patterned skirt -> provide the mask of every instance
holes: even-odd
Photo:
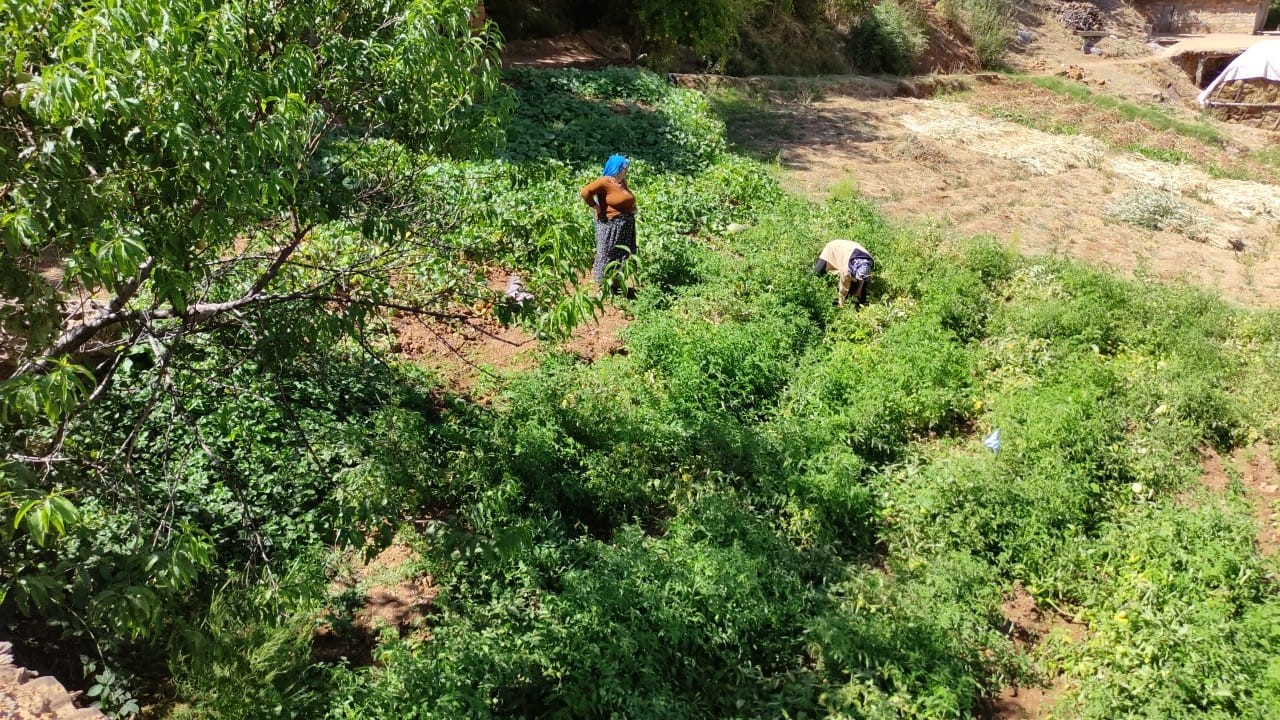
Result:
[[[595,221],[596,237],[596,253],[592,275],[594,281],[599,282],[603,280],[605,267],[610,263],[621,263],[636,252],[636,235],[635,216],[631,214],[621,214],[607,221]]]

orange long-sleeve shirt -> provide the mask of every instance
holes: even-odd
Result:
[[[610,176],[602,176],[582,187],[580,194],[581,198],[590,206],[597,209],[597,217],[603,220],[610,220],[621,214],[634,214],[636,210],[635,198],[624,182]]]

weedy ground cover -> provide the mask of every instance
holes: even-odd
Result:
[[[1271,717],[1280,706],[1277,566],[1255,547],[1252,510],[1237,496],[1179,500],[1199,475],[1198,448],[1280,441],[1280,315],[1239,310],[1202,291],[1116,278],[1071,262],[1017,256],[990,239],[959,239],[893,225],[849,192],[819,206],[783,195],[765,166],[726,151],[723,126],[702,97],[646,73],[519,72],[508,77],[515,104],[504,160],[439,165],[464,181],[453,201],[490,203],[479,221],[458,230],[512,245],[562,238],[566,266],[585,267],[591,251],[588,220],[574,193],[607,151],[623,150],[637,159],[631,180],[641,203],[640,293],[628,306],[627,352],[589,363],[549,350],[537,368],[507,377],[488,406],[452,396],[413,367],[362,368],[359,354],[312,349],[326,363],[298,366],[298,386],[262,389],[307,397],[320,444],[307,449],[273,416],[237,430],[234,409],[270,401],[242,396],[191,408],[239,456],[237,469],[207,467],[175,488],[185,504],[233,476],[212,515],[230,533],[242,524],[233,490],[247,487],[268,510],[250,523],[271,547],[297,547],[292,564],[276,561],[272,585],[233,582],[210,592],[212,610],[170,650],[180,717],[480,718],[614,716],[636,718],[971,718],[999,688],[1061,672],[1083,683],[1061,706],[1078,717]],[[388,628],[370,639],[373,663],[314,656],[312,630],[321,623],[340,630],[354,608],[325,588],[327,529],[388,533],[400,521],[437,593],[421,627]],[[1082,618],[1090,632],[1082,641],[1052,640],[1028,656],[1009,637],[999,607],[1017,581],[1043,605]],[[830,280],[809,275],[815,253],[833,236],[868,246],[878,262],[867,307],[836,308]],[[1004,447],[992,453],[980,439],[999,427]],[[742,234],[724,234],[730,221],[752,226]]]
[[[1186,203],[1163,190],[1151,188],[1142,188],[1125,193],[1106,207],[1108,217],[1152,230],[1166,230],[1180,233],[1194,240],[1205,241],[1210,235],[1210,224],[1196,216],[1195,211]]]
[[[1159,130],[1173,130],[1181,134],[1209,143],[1222,144],[1225,140],[1212,126],[1202,122],[1191,123],[1174,118],[1162,109],[1134,104],[1109,95],[1093,93],[1083,85],[1052,76],[1025,77],[1025,82],[1102,108],[1119,112],[1126,120],[1140,120]]]
[[[1064,135],[1086,134],[1120,151],[1135,153],[1160,162],[1198,165],[1216,178],[1249,180],[1275,175],[1276,164],[1268,160],[1267,151],[1250,151],[1243,147],[1230,145],[1218,131],[1205,122],[1183,120],[1158,107],[1133,104],[1104,94],[1095,94],[1082,84],[1060,78],[1008,76],[1000,83],[965,93],[968,104],[987,115],[1053,134]],[[1025,109],[1033,104],[1039,111],[1031,114]]]

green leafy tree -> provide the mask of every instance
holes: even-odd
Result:
[[[644,40],[662,40],[682,44],[705,56],[722,55],[736,39],[741,29],[764,4],[761,0],[641,0],[634,5],[635,16],[633,34]],[[641,41],[632,44],[638,52]]]
[[[468,28],[470,2],[288,2],[271,4],[190,0],[178,2],[66,3],[14,2],[0,10],[5,66],[0,71],[5,101],[0,111],[0,291],[0,320],[8,378],[0,389],[0,409],[7,424],[40,416],[56,421],[106,390],[124,349],[144,344],[163,363],[184,336],[214,330],[252,306],[306,303],[353,319],[377,304],[440,312],[457,286],[442,282],[433,295],[409,282],[417,298],[400,304],[387,274],[441,251],[437,239],[460,219],[436,212],[403,141],[429,152],[470,151],[493,139],[494,121],[476,110],[473,103],[496,88],[494,45]],[[387,141],[372,147],[350,141],[377,136]]]
[[[0,600],[31,614],[46,611],[68,587],[92,588],[105,615],[78,621],[83,631],[98,622],[129,638],[155,632],[161,603],[181,597],[212,560],[210,538],[199,528],[136,529],[144,542],[118,541],[137,561],[103,582],[86,580],[65,547],[92,494],[83,482],[111,471],[110,464],[81,456],[67,443],[76,418],[105,397],[122,372],[145,366],[156,389],[113,420],[135,428],[115,456],[129,458],[151,419],[170,411],[185,421],[192,374],[231,380],[227,369],[268,351],[278,361],[345,337],[370,350],[369,331],[389,311],[455,320],[459,307],[488,292],[455,230],[473,210],[441,199],[449,189],[433,178],[433,158],[483,153],[500,141],[500,104],[482,104],[498,87],[496,44],[486,31],[472,28],[473,3],[465,0],[281,0],[130,0],[72,3],[13,0],[0,7],[0,316],[0,466]],[[105,541],[107,528],[84,528]],[[202,453],[217,454],[197,433]]]

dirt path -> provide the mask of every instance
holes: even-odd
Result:
[[[502,62],[505,67],[566,68],[596,69],[611,65],[629,64],[625,46],[621,46],[616,40],[594,31],[577,32],[550,38],[513,41],[507,44],[502,53]]]
[[[1178,77],[1172,64],[1166,62],[1152,63],[1162,49],[1147,41],[1145,21],[1135,9],[1121,0],[1092,0],[1105,16],[1104,28],[1109,34],[1096,42],[1091,53],[1082,52],[1082,39],[1056,17],[1056,0],[1022,0],[1018,5],[1017,23],[1027,42],[1014,42],[1005,59],[1010,68],[1028,74],[1053,74],[1070,67],[1080,67],[1098,84],[1104,86],[1113,94],[1132,99],[1153,99],[1163,95],[1168,99],[1178,99],[1188,88],[1177,88],[1171,97],[1167,90],[1185,80]]]
[[[1153,161],[1133,153],[1116,151],[1086,134],[1055,135],[976,113],[968,106],[992,91],[978,87],[972,94],[941,100],[837,96],[811,103],[793,102],[773,106],[759,118],[734,123],[733,140],[763,156],[776,156],[787,172],[785,182],[797,192],[818,199],[826,198],[837,184],[851,180],[890,216],[945,227],[962,234],[991,234],[1028,253],[1067,255],[1126,274],[1192,282],[1221,291],[1227,298],[1248,306],[1280,306],[1280,253],[1274,248],[1280,214],[1280,187],[1256,181],[1216,179],[1196,166]],[[1168,192],[1191,209],[1204,234],[1196,239],[1170,230],[1151,230],[1111,219],[1105,209],[1129,193],[1143,189]]]

